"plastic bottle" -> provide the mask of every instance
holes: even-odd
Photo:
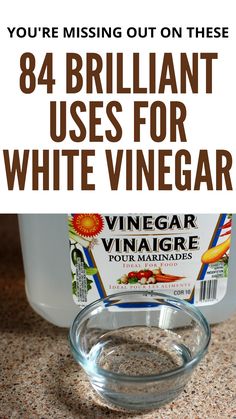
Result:
[[[19,216],[20,231],[24,263],[26,279],[25,278],[26,293],[30,304],[36,312],[49,321],[59,326],[68,327],[71,323],[81,307],[75,304],[72,297],[71,258],[69,245],[68,226],[68,216],[59,214],[53,215],[24,214]],[[222,300],[213,304],[200,306],[198,307],[206,317],[210,323],[216,323],[226,319],[236,310],[236,281],[235,277],[236,269],[236,215],[233,215],[228,277],[226,294]],[[94,295],[94,299],[99,298],[99,295]],[[225,230],[218,231],[224,234]],[[120,290],[116,290],[111,292],[120,292]],[[224,239],[228,239],[226,235]]]

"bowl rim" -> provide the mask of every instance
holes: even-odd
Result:
[[[100,378],[103,377],[113,379],[119,381],[142,383],[146,382],[159,381],[174,377],[182,374],[192,369],[199,363],[206,353],[211,339],[211,330],[208,322],[204,316],[198,308],[188,302],[164,293],[157,292],[153,290],[150,291],[145,290],[141,291],[126,291],[112,294],[96,300],[85,307],[77,314],[69,330],[69,341],[72,352],[77,362],[84,368],[85,372],[94,377],[96,376]],[[132,376],[125,375],[106,370],[96,365],[90,368],[86,357],[85,357],[75,341],[76,333],[84,317],[97,306],[98,307],[103,303],[117,297],[122,297],[125,295],[135,295],[135,294],[153,297],[159,297],[178,309],[186,313],[196,321],[205,332],[205,340],[202,346],[191,360],[186,362],[184,365],[159,374]]]

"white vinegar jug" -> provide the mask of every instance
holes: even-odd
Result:
[[[76,214],[67,215],[25,214],[19,216],[20,231],[25,272],[25,282],[27,298],[35,311],[47,320],[58,326],[69,327],[77,313],[87,304],[105,295],[128,290],[154,290],[186,299],[197,306],[211,323],[222,321],[231,315],[236,309],[236,215],[218,214]]]

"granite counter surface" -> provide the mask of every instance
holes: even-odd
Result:
[[[124,412],[118,409],[110,409],[96,397],[80,367],[74,362],[70,353],[67,340],[68,331],[54,326],[39,317],[31,308],[27,302],[24,289],[24,277],[17,231],[16,219],[10,215],[0,217],[0,378],[0,419],[21,418],[61,419],[92,418],[140,418],[145,419],[158,418],[165,419],[169,418],[196,419],[236,418],[236,315],[224,322],[212,327],[212,342],[208,354],[196,370],[191,381],[180,397],[169,404],[157,410],[143,413]]]

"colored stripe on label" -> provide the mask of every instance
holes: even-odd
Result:
[[[213,237],[209,246],[209,248],[211,247],[215,247],[217,244],[219,237],[221,233],[220,227],[222,227],[224,223],[227,216],[227,214],[222,214],[220,217],[220,218],[217,229],[216,228],[215,233]],[[207,265],[204,265],[201,273],[200,280],[203,280],[206,274],[209,264],[205,264]]]
[[[93,275],[93,276],[100,298],[102,298],[106,297],[106,293],[100,279],[98,274]],[[88,263],[89,266],[97,268],[94,264],[92,258],[90,254],[90,252],[87,248],[83,247],[83,250],[87,259]]]

